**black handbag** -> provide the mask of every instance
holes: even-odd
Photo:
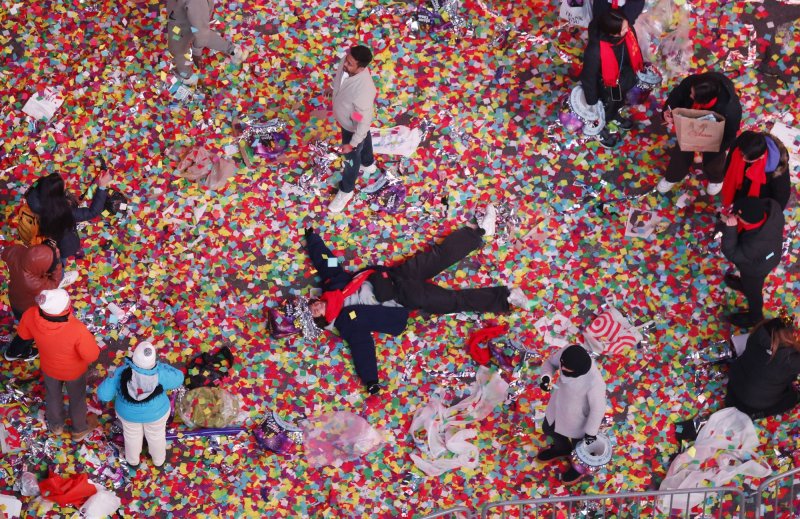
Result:
[[[185,387],[190,390],[196,388],[216,385],[222,378],[226,377],[234,362],[234,358],[231,351],[228,346],[224,346],[213,353],[209,352],[200,354],[185,365],[186,374]]]

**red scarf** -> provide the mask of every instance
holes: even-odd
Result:
[[[745,178],[747,178],[752,182],[746,196],[751,197],[758,198],[760,194],[762,186],[766,184],[766,175],[765,170],[768,153],[764,153],[759,159],[749,165],[744,161],[744,157],[739,148],[734,148],[731,154],[731,160],[725,175],[722,192],[723,207],[727,207],[732,203],[737,192],[741,187]]]
[[[617,86],[619,81],[620,67],[614,52],[613,47],[622,43],[613,44],[609,42],[600,40],[600,53],[603,83],[607,87]],[[643,70],[644,62],[637,39],[633,30],[630,28],[624,38],[624,40],[634,73]]]
[[[703,110],[709,110],[713,107],[714,107],[717,102],[717,97],[713,98],[709,101],[710,102],[704,103],[693,102],[692,107],[692,109]]]
[[[754,223],[750,223],[739,220],[737,226],[738,232],[742,232],[756,229],[761,227],[765,222],[767,218],[767,214],[758,222]]]
[[[328,323],[334,322],[340,313],[346,298],[356,293],[367,280],[374,270],[366,270],[356,275],[342,290],[334,290],[325,292],[320,296],[320,300],[326,302],[325,318]]]

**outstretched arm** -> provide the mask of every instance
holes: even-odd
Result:
[[[344,270],[340,264],[340,259],[335,256],[322,239],[312,228],[308,228],[305,232],[306,248],[313,265],[322,279],[323,288],[333,280],[345,278],[345,283],[350,277]]]

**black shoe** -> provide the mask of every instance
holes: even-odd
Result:
[[[599,142],[602,147],[609,149],[613,149],[617,145],[618,141],[618,136],[611,134],[608,130],[604,129],[599,136]]]
[[[740,277],[729,273],[724,275],[724,282],[729,288],[742,293],[743,289]]]
[[[759,318],[751,316],[750,312],[738,312],[727,315],[727,318],[730,323],[735,326],[743,328],[750,328],[754,326],[763,320],[763,316]]]
[[[617,126],[621,131],[628,132],[635,128],[635,124],[630,118],[620,117],[614,120]]]
[[[561,481],[566,484],[576,483],[586,478],[587,476],[586,474],[582,474],[576,471],[573,467],[569,467],[561,476]]]
[[[380,392],[381,388],[380,384],[376,381],[372,382],[370,382],[366,384],[366,386],[367,390],[370,395],[375,395]]]
[[[4,358],[9,361],[15,361],[19,360],[27,362],[30,362],[38,358],[39,354],[38,349],[32,346],[27,352],[17,353],[16,354],[9,351],[4,352]]]
[[[553,447],[549,447],[539,452],[536,457],[540,461],[545,462],[564,457],[568,456],[570,453],[570,451],[562,451],[558,450]]]

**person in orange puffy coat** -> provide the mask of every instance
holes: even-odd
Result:
[[[45,388],[45,414],[49,430],[59,436],[63,431],[65,422],[62,389],[66,385],[69,400],[69,413],[72,424],[72,440],[81,441],[89,435],[96,426],[97,422],[95,416],[87,417],[86,390],[86,377],[89,365],[99,357],[99,348],[93,334],[72,314],[69,295],[64,289],[43,290],[36,300],[38,306],[29,308],[23,315],[18,328],[18,335],[25,340],[33,339],[39,348],[41,369]]]

